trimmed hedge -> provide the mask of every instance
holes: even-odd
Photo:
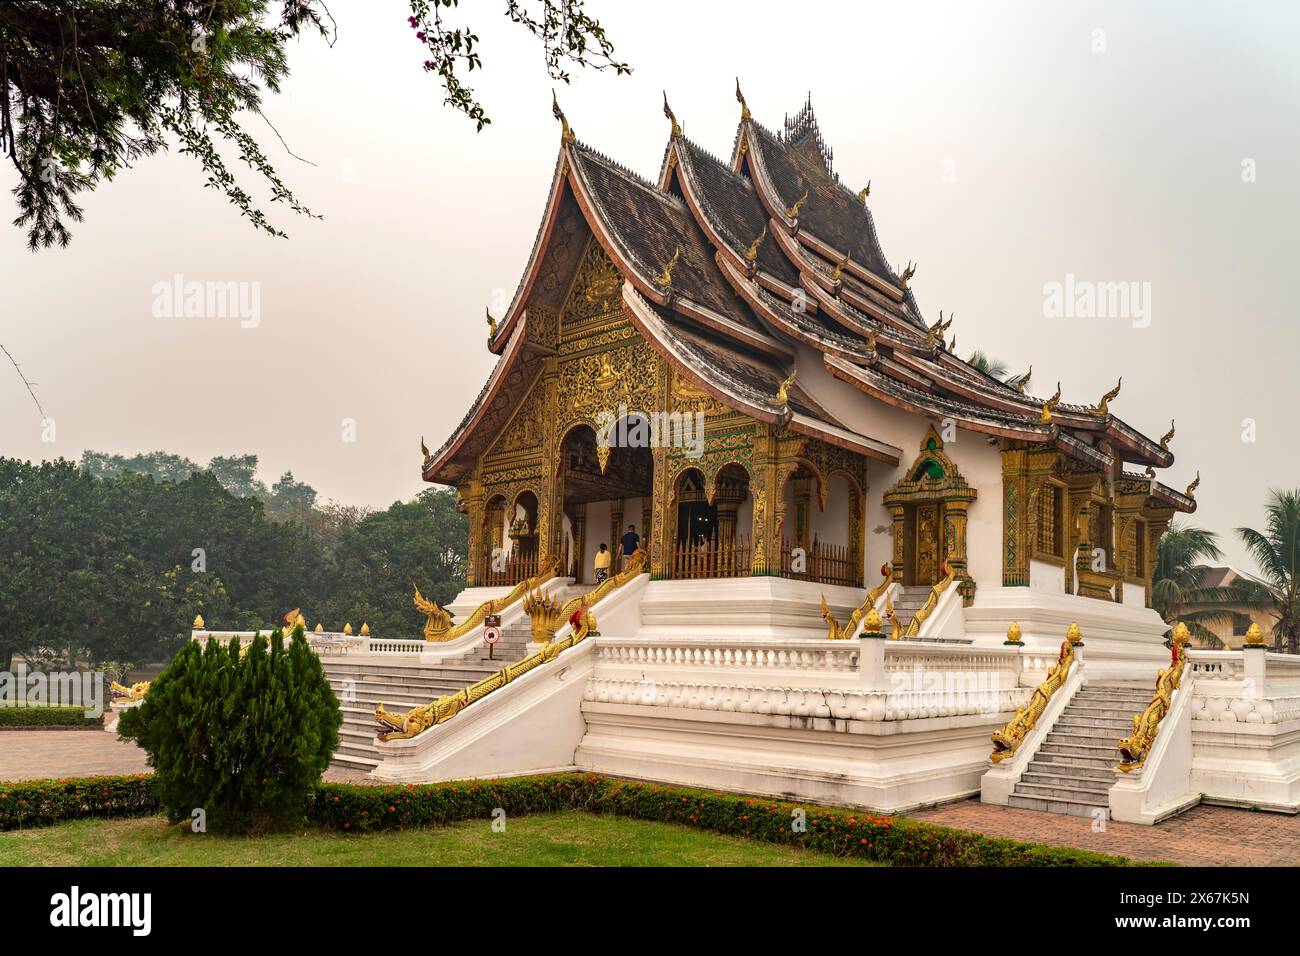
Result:
[[[112,776],[12,782],[0,782],[0,831],[47,826],[75,819],[143,816],[159,812],[160,804],[151,784],[151,774]]]
[[[572,773],[485,781],[462,781],[423,785],[384,786],[320,783],[308,807],[308,821],[325,828],[354,833],[401,830],[490,817],[498,807],[512,817],[543,812],[580,811],[683,825],[722,834],[902,866],[1134,866],[1127,858],[986,836],[982,834],[865,812]],[[74,818],[148,815],[161,810],[147,775],[0,784],[0,830],[41,826]],[[796,810],[803,810],[804,831],[798,833],[792,825]]]
[[[58,706],[47,707],[41,706],[0,707],[0,727],[37,727],[60,726],[78,726],[90,728],[102,726],[102,718],[94,716],[87,718],[84,707]]]
[[[564,774],[513,779],[385,787],[322,783],[308,817],[321,825],[354,833],[442,825],[458,820],[488,818],[498,806],[509,815],[573,810],[684,825],[723,834],[800,847],[839,856],[853,856],[898,866],[1133,866],[1126,858],[992,837],[891,816],[680,787],[616,780],[595,775]],[[792,825],[797,810],[803,810],[804,832],[797,832]]]

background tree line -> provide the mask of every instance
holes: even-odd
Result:
[[[422,621],[410,602],[412,580],[430,597],[447,602],[465,585],[466,517],[455,510],[455,491],[432,488],[382,511],[317,501],[317,492],[287,472],[269,488],[256,478],[257,456],[214,457],[205,468],[176,455],[158,452],[126,458],[87,451],[80,464],[63,459],[38,463],[0,457],[0,668],[9,669],[16,654],[45,664],[92,665],[110,661],[140,663],[167,659],[187,638],[195,613],[214,629],[247,629],[275,624],[288,609],[301,607],[312,628],[320,620],[328,630],[369,622],[373,634],[394,637],[417,637]]]

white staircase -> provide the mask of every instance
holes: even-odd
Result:
[[[1150,700],[1150,690],[1130,683],[1087,684],[1080,688],[1059,716],[1008,798],[1008,806],[1081,816],[1109,818],[1108,793],[1116,778],[1114,769],[1119,759],[1117,741],[1131,733],[1131,717],[1142,710]]]

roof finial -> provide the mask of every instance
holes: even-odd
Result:
[[[871,189],[871,181],[869,180],[868,184],[858,192],[857,197],[858,201],[864,203],[870,195]]]
[[[1122,384],[1122,375],[1118,381],[1116,386],[1103,395],[1093,413],[1101,417],[1109,413],[1109,402],[1118,396],[1120,392]]]
[[[1194,479],[1185,490],[1185,495],[1189,498],[1193,498],[1194,494],[1200,483],[1201,478],[1198,470]]]
[[[877,351],[877,334],[875,330],[870,330],[867,335],[866,346],[868,353],[872,355],[875,355]]]
[[[793,220],[797,220],[802,207],[808,199],[809,193],[806,188],[803,194],[793,205],[786,210],[787,218]]]
[[[426,462],[430,459],[431,453],[426,444],[422,435],[421,438],[421,451],[423,456],[423,460]]]
[[[1022,376],[1017,379],[1014,386],[1019,393],[1024,394],[1033,374],[1033,367],[1031,363],[1028,371]]]
[[[664,91],[663,98],[663,109],[665,117],[669,119],[671,123],[671,138],[676,139],[682,137],[682,131],[668,102],[666,95],[666,91]]]
[[[672,272],[680,257],[680,246],[676,247],[673,255],[667,263],[660,277],[656,278],[655,283],[661,288],[668,289],[672,284]]]
[[[1041,424],[1047,424],[1051,423],[1053,419],[1052,412],[1057,406],[1061,399],[1061,386],[1059,380],[1055,394],[1043,404],[1040,420]]]
[[[1167,433],[1161,437],[1159,444],[1162,449],[1168,450],[1169,443],[1175,435],[1175,423],[1173,419],[1171,419],[1170,427]]]
[[[789,389],[795,382],[797,375],[797,369],[791,371],[790,375],[781,382],[776,393],[776,401],[783,407],[788,406],[789,398]]]
[[[899,276],[899,287],[905,290],[908,288],[908,283],[915,274],[916,270],[916,264],[910,260],[908,265]]]
[[[751,118],[751,114],[743,94],[740,87],[739,81],[737,76],[736,81],[736,98],[742,107],[741,121],[749,121]]]
[[[745,258],[748,262],[752,263],[756,262],[758,255],[758,250],[766,236],[767,232],[767,223],[765,222],[759,235],[750,245],[745,254]]]
[[[496,321],[490,311],[490,307],[485,307],[486,320],[489,327],[489,338],[490,340],[496,337],[497,332]]]
[[[840,283],[843,269],[847,264],[850,257],[846,253],[841,260],[837,261],[831,277],[833,283]]]
[[[566,118],[558,103],[554,89],[553,90],[553,115],[562,123],[562,134],[561,141],[565,144],[573,143],[576,140],[574,134],[568,123]]]

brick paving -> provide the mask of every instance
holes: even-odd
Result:
[[[31,731],[7,730],[0,733],[0,780],[15,780],[141,773],[148,770],[145,753],[133,743],[118,740],[115,734],[99,729],[61,731]]]
[[[905,814],[912,819],[979,832],[987,835],[1075,848],[1151,862],[1166,862],[1191,866],[1294,866],[1300,863],[1300,816],[1201,805],[1152,827],[1105,820],[1105,832],[1093,832],[1093,819],[985,804],[973,799]]]
[[[984,804],[972,799],[906,814],[913,819],[1002,837],[1126,856],[1135,860],[1189,865],[1300,866],[1300,817],[1202,805],[1153,827],[1106,821],[1104,832],[1094,832],[1092,819]],[[146,772],[145,754],[138,747],[101,730],[80,731],[0,731],[0,780],[12,780]],[[330,767],[323,776],[326,780],[363,784],[378,783],[358,771]]]

